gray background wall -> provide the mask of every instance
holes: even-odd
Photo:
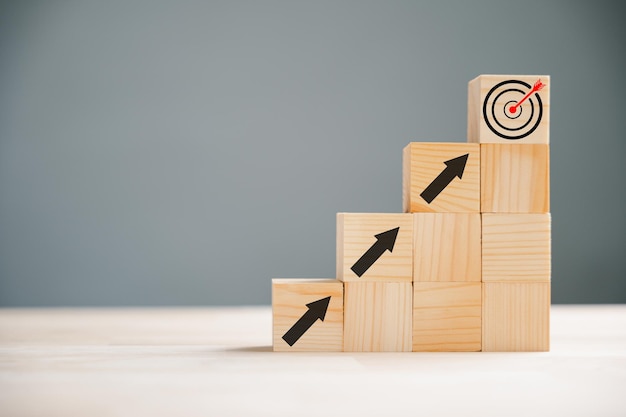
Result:
[[[334,277],[335,256],[335,212],[401,212],[401,150],[410,141],[466,141],[466,83],[480,73],[551,74],[551,135],[553,242],[553,302],[558,303],[626,303],[626,178],[623,161],[626,154],[625,27],[620,2],[534,1],[449,1],[165,2],[142,0],[86,2],[8,2],[0,5],[0,306],[269,304],[271,277]]]

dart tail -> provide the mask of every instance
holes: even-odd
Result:
[[[534,85],[532,89],[533,92],[535,92],[539,91],[544,87],[547,85],[543,83],[542,84],[541,79],[538,79],[536,83]]]

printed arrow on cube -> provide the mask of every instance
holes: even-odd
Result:
[[[376,235],[374,236],[377,240],[351,268],[352,271],[360,278],[384,253],[386,251],[392,252],[395,244],[399,229],[398,227]]]
[[[445,161],[446,167],[428,186],[420,195],[429,204],[454,180],[455,177],[462,178],[469,154],[466,154],[461,156]]]
[[[318,300],[305,305],[309,309],[304,314],[281,338],[292,347],[318,319],[323,322],[328,308],[331,296]]]

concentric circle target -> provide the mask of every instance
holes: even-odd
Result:
[[[506,80],[495,85],[486,95],[483,105],[483,116],[487,125],[492,132],[502,138],[510,140],[517,140],[529,136],[539,125],[543,115],[543,105],[538,92],[531,95],[519,105],[524,98],[531,90],[532,86],[520,80]]]

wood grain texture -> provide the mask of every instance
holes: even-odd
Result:
[[[480,76],[472,80],[468,84],[468,94],[467,117],[467,141],[471,143],[480,143],[480,132],[482,117],[482,112],[481,87]]]
[[[468,141],[472,143],[502,143],[549,144],[550,110],[550,76],[546,75],[480,75],[468,83],[468,120],[467,127]],[[542,102],[543,112],[541,120],[536,129],[526,137],[514,140],[502,138],[489,129],[485,121],[483,113],[483,103],[490,90],[499,83],[508,80],[520,80],[532,86],[539,78],[545,86],[538,92]],[[538,106],[531,108],[531,100],[526,100],[521,106],[521,113],[520,118],[513,117],[509,118],[503,113],[499,113],[498,121],[506,128],[517,129],[523,125],[522,120],[527,121],[524,117],[534,112],[538,115]],[[521,99],[529,89],[517,84],[512,84],[502,89],[511,88],[520,89],[521,92],[517,92],[510,96],[503,94],[495,103],[494,108],[496,112],[503,110],[510,99]],[[497,126],[493,120],[490,106],[488,106],[488,115],[491,124]],[[528,128],[519,130],[519,134],[529,130],[530,124]],[[513,135],[510,130],[508,134]],[[504,128],[503,132],[508,132]]]
[[[337,279],[344,281],[368,281],[411,282],[413,270],[413,218],[411,214],[395,213],[337,213],[337,241],[336,264]],[[350,269],[377,240],[375,235],[397,227],[399,229],[392,252],[386,251],[360,278]]]
[[[479,213],[414,213],[414,266],[413,277],[414,281],[447,282],[481,281],[481,217]]]
[[[344,317],[344,351],[351,352],[410,352],[412,347],[411,341],[412,331],[411,323],[412,319],[412,282],[345,282]]]
[[[517,144],[481,144],[481,212],[486,213],[546,213],[550,211],[549,145]]]
[[[413,351],[481,351],[481,282],[462,283],[450,282],[446,283],[432,282],[414,282],[413,317],[413,336],[412,341]]]
[[[273,347],[274,351],[341,351],[343,347],[343,283],[333,279],[272,279]],[[289,346],[281,337],[308,311],[307,304],[329,296],[331,297],[324,321],[318,320],[307,330],[293,346]]]
[[[524,281],[541,282],[548,282],[551,278],[551,214],[482,214],[482,282]]]
[[[480,160],[479,144],[459,143],[432,143],[412,142],[403,149],[403,212],[480,212],[480,207]],[[464,155],[469,154],[463,173],[461,178],[454,178],[436,198],[429,203],[420,195],[442,172],[446,167],[445,161]]]
[[[544,282],[483,282],[482,345],[483,351],[548,351],[550,347],[550,283]]]

